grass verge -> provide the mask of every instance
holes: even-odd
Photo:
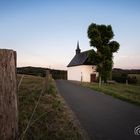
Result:
[[[79,132],[80,129],[76,126],[71,118],[68,114],[68,112],[64,106],[64,103],[61,101],[60,96],[58,96],[55,84],[53,80],[49,83],[47,91],[46,89],[44,93],[43,93],[38,106],[36,110],[30,125],[26,133],[25,132],[24,140],[82,140],[84,139],[80,131]],[[30,117],[39,97],[42,89],[44,86],[44,79],[40,77],[31,76],[25,75],[23,79],[18,92],[19,102],[19,139],[23,138],[23,133],[29,121]],[[18,82],[21,77],[21,75],[18,75]]]
[[[81,85],[85,87],[87,87],[97,91],[102,92],[105,94],[110,95],[116,98],[118,98],[122,100],[127,101],[131,103],[133,103],[137,105],[140,105],[140,86],[129,85],[121,84],[115,83],[117,84],[108,84],[104,85],[106,84],[101,85],[101,87],[99,87],[98,83],[82,83]]]

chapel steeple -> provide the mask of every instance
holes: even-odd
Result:
[[[79,40],[77,43],[76,55],[82,52],[81,51],[81,50],[79,46]]]

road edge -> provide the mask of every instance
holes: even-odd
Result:
[[[65,100],[61,95],[58,88],[57,87],[56,82],[55,80],[55,84],[58,96],[60,97],[61,101],[64,105],[64,106],[66,109],[68,113],[68,115],[74,124],[74,125],[78,127],[78,130],[81,135],[82,136],[84,140],[90,140],[90,139],[87,133],[83,127],[82,126],[79,120],[76,115],[72,110]]]

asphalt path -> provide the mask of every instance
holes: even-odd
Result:
[[[120,100],[104,94],[102,93],[97,92],[87,88],[81,87],[80,85],[64,80],[56,80],[56,84],[59,92],[60,94],[64,99],[75,114],[91,140],[140,140],[140,135],[136,135],[134,134],[134,130],[139,124],[140,125],[140,107]],[[137,134],[139,129],[139,134],[140,132],[140,126],[136,130]]]

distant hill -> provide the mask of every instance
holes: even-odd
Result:
[[[53,78],[56,79],[67,79],[67,71],[63,70],[58,70],[46,68],[38,67],[33,67],[30,66],[26,67],[18,67],[17,70],[18,75],[19,74],[23,74],[32,75],[44,77],[46,76],[46,70],[50,70],[50,74],[51,73]]]
[[[131,74],[140,74],[140,69],[123,69],[115,68],[114,67],[113,72],[117,72]]]

